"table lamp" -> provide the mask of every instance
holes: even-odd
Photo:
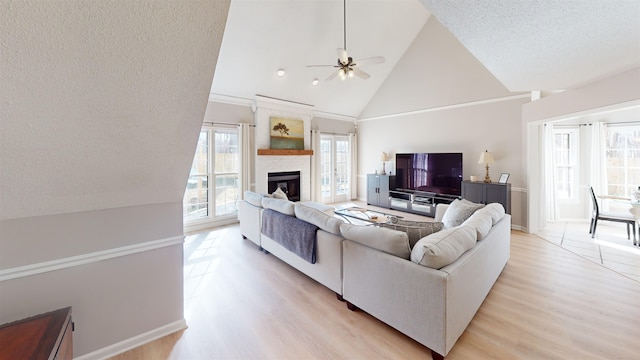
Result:
[[[482,152],[479,159],[478,163],[480,164],[484,164],[486,167],[486,173],[484,181],[486,183],[491,183],[491,180],[489,174],[489,164],[495,163],[492,154],[487,151],[489,150],[485,150],[485,152]]]
[[[386,152],[382,152],[381,157],[382,164],[383,166],[382,171],[382,175],[386,175],[385,166],[385,162],[388,161],[388,154]]]

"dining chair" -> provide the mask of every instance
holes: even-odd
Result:
[[[597,221],[602,220],[616,222],[621,222],[626,223],[627,227],[627,236],[630,240],[631,230],[633,233],[633,240],[634,246],[636,243],[636,221],[634,216],[630,213],[604,212],[600,212],[596,196],[594,192],[593,187],[589,187],[593,205],[591,223],[589,232],[594,239],[596,231],[597,225]]]
[[[632,208],[630,211],[631,213],[634,217],[635,218],[638,225],[638,237],[640,238],[640,201],[632,204]],[[636,245],[640,246],[640,239],[638,241],[634,241],[634,245]]]

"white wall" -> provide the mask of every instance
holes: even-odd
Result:
[[[0,324],[71,305],[77,330],[74,336],[74,356],[89,358],[110,355],[103,350],[117,351],[132,345],[132,337],[145,340],[184,328],[182,278],[182,198],[204,114],[230,1],[193,1],[149,0],[121,2],[49,1],[2,2],[0,13],[1,53],[0,116]]]
[[[344,120],[332,119],[324,117],[314,116],[311,120],[311,128],[325,133],[346,134],[355,132],[355,119],[348,119]]]
[[[362,199],[366,198],[366,174],[381,170],[380,155],[382,151],[392,154],[404,152],[463,152],[463,175],[466,180],[471,175],[484,176],[484,166],[477,163],[482,151],[488,150],[494,154],[495,163],[490,168],[490,177],[496,182],[501,173],[511,173],[509,180],[512,185],[512,206],[513,224],[517,227],[526,227],[525,218],[521,212],[523,202],[526,198],[526,191],[522,187],[524,183],[524,170],[522,166],[520,113],[522,104],[529,100],[521,98],[486,104],[469,106],[378,120],[362,121],[358,123],[359,148],[358,197]],[[394,161],[387,163],[387,169],[395,169]]]
[[[182,236],[181,204],[141,205],[140,206],[7,220],[1,223],[3,243],[0,253],[0,323],[6,322],[65,307],[72,306],[74,326],[74,356],[84,355],[126,340],[134,336],[167,327],[164,332],[177,331],[185,326],[183,318]]]
[[[539,126],[545,122],[597,115],[628,108],[640,109],[640,67],[633,70],[575,89],[551,95],[523,105],[522,117],[523,125],[527,130],[527,136],[530,140],[527,144],[527,160],[525,164],[527,184],[529,191],[528,221],[530,232],[537,233],[544,225],[543,183],[540,179],[541,170],[539,157],[540,149],[540,141],[532,140],[538,138]]]
[[[225,123],[231,124],[244,123],[254,124],[254,114],[251,109],[251,105],[249,101],[233,104],[214,100],[210,100],[207,105],[206,111],[204,117],[204,122]]]

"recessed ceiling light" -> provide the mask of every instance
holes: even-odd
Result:
[[[316,77],[312,82],[312,83],[314,86],[319,84],[319,81]]]
[[[284,69],[280,68],[281,69],[278,69],[276,73],[279,77],[283,77],[285,74],[285,73]]]

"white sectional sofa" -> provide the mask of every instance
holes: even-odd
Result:
[[[241,234],[246,238],[257,244],[261,250],[272,254],[333,291],[341,298],[342,290],[342,243],[344,239],[340,234],[340,220],[322,211],[323,210],[332,212],[332,208],[309,202],[294,203],[286,200],[265,197],[248,191],[239,207],[239,216]],[[275,240],[261,233],[262,225],[262,215],[265,209],[269,209],[315,222],[319,227],[316,236],[316,262],[312,264],[304,260],[284,247]]]
[[[271,199],[252,193],[247,193],[238,213],[242,235],[264,249],[335,292],[340,300],[346,300],[350,310],[361,309],[431,349],[434,358],[442,358],[447,355],[470,322],[505,266],[509,258],[511,218],[499,204],[482,205],[456,200],[450,207],[438,204],[435,220],[441,222],[444,229],[418,239],[414,238],[416,232],[393,230],[389,228],[346,224],[314,203],[291,203],[285,200]],[[316,264],[306,261],[261,232],[262,216],[267,208],[319,226],[316,235]]]
[[[507,214],[500,217],[484,236],[452,263],[438,269],[416,263],[414,257],[421,242],[417,243],[411,253],[411,260],[398,253],[392,254],[352,240],[344,240],[343,245],[343,298],[347,301],[350,309],[357,307],[363,310],[431,349],[435,358],[441,358],[447,355],[470,322],[486,297],[509,259],[511,217]],[[436,212],[436,220],[442,219],[447,205],[438,205]]]

